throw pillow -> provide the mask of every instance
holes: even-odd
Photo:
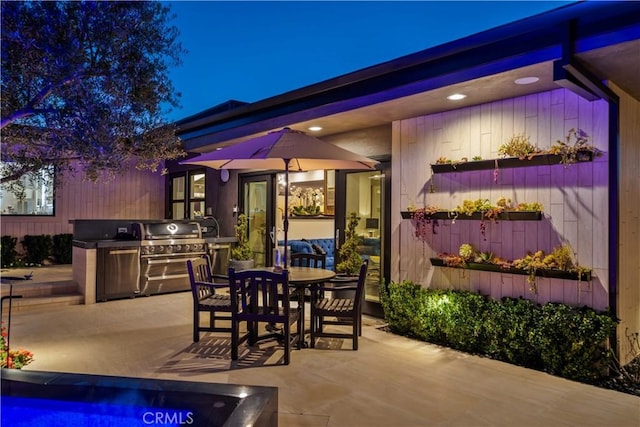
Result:
[[[326,252],[318,245],[314,243],[311,244],[314,251],[314,253],[322,255],[326,255]]]

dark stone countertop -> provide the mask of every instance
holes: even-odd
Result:
[[[108,248],[123,247],[140,247],[140,241],[136,240],[115,240],[117,239],[80,240],[74,239],[72,242],[72,246],[77,247],[84,249]]]

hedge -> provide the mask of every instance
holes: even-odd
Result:
[[[609,313],[599,313],[588,307],[578,308],[558,303],[549,303],[542,306],[525,299],[503,298],[499,301],[479,294],[466,291],[426,289],[410,281],[393,282],[380,293],[386,321],[392,332],[471,353],[483,355],[499,360],[543,371],[577,381],[593,383],[607,376],[609,361],[608,339],[615,330],[617,322]]]

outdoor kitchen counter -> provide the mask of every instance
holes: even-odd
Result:
[[[72,242],[72,246],[84,249],[108,248],[111,247],[140,247],[140,241],[136,240],[126,240],[106,239],[90,240],[92,239],[84,240],[78,240],[74,239]]]

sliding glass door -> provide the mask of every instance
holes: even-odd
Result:
[[[249,233],[248,239],[253,251],[255,266],[260,267],[270,265],[272,247],[269,233],[273,226],[274,220],[274,182],[274,175],[259,175],[255,176],[241,176],[241,194],[240,201],[241,207],[240,212],[246,214],[248,219]]]
[[[335,217],[337,242],[337,252],[344,241],[344,232],[348,217],[354,212],[360,218],[355,232],[359,237],[358,252],[362,258],[370,260],[365,290],[365,301],[363,312],[380,317],[382,313],[380,302],[380,290],[389,276],[389,258],[385,250],[388,237],[385,233],[389,206],[389,179],[388,175],[389,171],[385,164],[381,164],[380,170],[370,171],[336,172],[336,213]]]

